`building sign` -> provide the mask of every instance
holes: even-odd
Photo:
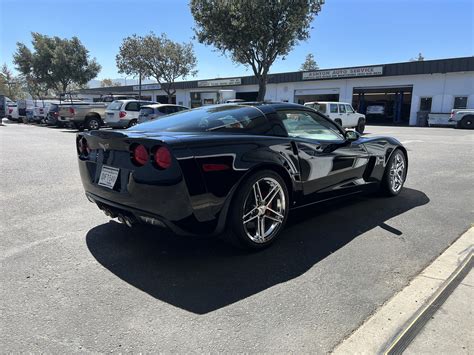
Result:
[[[218,79],[214,80],[198,81],[198,87],[205,87],[222,86],[241,85],[241,78],[233,78],[231,79]]]
[[[360,67],[341,69],[321,70],[309,72],[304,72],[302,76],[302,80],[311,80],[326,79],[339,78],[354,77],[377,76],[383,74],[383,66],[369,66],[367,67]]]
[[[142,90],[159,90],[161,89],[161,85],[159,84],[141,84]],[[139,91],[139,85],[136,85],[132,87],[134,91]]]

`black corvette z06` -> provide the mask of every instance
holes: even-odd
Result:
[[[130,226],[143,223],[169,228],[177,234],[191,235],[202,234],[221,234],[237,245],[255,249],[264,248],[273,242],[283,229],[290,209],[375,189],[392,196],[399,195],[405,181],[408,167],[407,151],[396,139],[389,137],[363,137],[353,131],[346,131],[325,116],[310,108],[295,104],[283,103],[248,103],[209,106],[173,114],[135,126],[126,130],[102,130],[77,134],[77,149],[80,174],[87,197],[108,215]]]

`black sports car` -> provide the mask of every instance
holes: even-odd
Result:
[[[209,106],[181,112],[144,123],[123,131],[107,130],[94,131],[77,134],[77,149],[80,173],[87,197],[108,215],[130,226],[140,222],[167,227],[179,234],[217,234],[228,228],[225,236],[238,245],[256,249],[265,247],[274,241],[284,227],[289,210],[342,196],[378,189],[391,196],[399,194],[405,181],[408,166],[407,151],[396,139],[389,137],[361,137],[357,132],[344,130],[328,118],[310,108],[290,103],[246,103]]]

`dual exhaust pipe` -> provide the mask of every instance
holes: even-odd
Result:
[[[108,216],[112,218],[116,218],[118,219],[120,223],[124,224],[131,228],[133,225],[137,223],[136,219],[130,216],[119,213],[115,213],[115,212],[109,209],[105,208],[103,208],[104,213]]]

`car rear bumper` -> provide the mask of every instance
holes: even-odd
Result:
[[[110,127],[115,128],[124,128],[129,126],[130,120],[128,119],[122,119],[117,121],[113,121],[111,122],[106,120],[105,123],[106,124]]]
[[[185,181],[180,176],[175,178],[160,182],[150,180],[144,181],[139,177],[135,175],[133,170],[121,168],[117,182],[113,189],[97,185],[101,172],[102,164],[87,160],[79,159],[79,168],[81,179],[87,196],[90,201],[96,203],[99,208],[113,217],[121,216],[130,218],[135,222],[167,227],[177,234],[184,235],[199,235],[212,233],[216,230],[217,220],[201,222],[195,217],[194,211],[191,205],[191,201]]]

